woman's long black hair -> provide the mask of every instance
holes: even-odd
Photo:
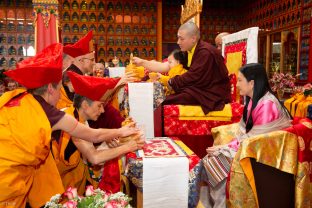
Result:
[[[254,63],[249,63],[251,64],[247,64],[240,68],[240,71],[248,81],[254,80],[253,98],[249,98],[251,97],[246,96],[245,104],[243,114],[243,121],[245,122],[246,126],[246,133],[250,131],[253,127],[253,123],[252,112],[257,105],[259,100],[268,92],[272,93],[274,95],[269,84],[268,78],[266,72],[266,71],[262,64]],[[252,106],[250,111],[249,118],[247,118],[247,110],[250,99],[252,99]],[[284,109],[289,114],[287,110],[284,108]]]

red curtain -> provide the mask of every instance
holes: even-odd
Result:
[[[53,43],[59,42],[57,27],[57,20],[55,15],[53,14],[49,14],[50,16],[50,18],[47,25],[46,24],[42,14],[40,12],[38,15],[37,13],[37,18],[35,27],[36,33],[35,31],[36,37],[35,36],[36,44],[36,52],[38,52],[42,50]]]

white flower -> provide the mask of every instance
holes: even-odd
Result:
[[[85,195],[88,196],[92,196],[94,193],[94,189],[92,185],[88,185],[90,186],[87,186]]]

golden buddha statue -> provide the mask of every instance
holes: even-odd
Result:
[[[105,29],[103,25],[101,23],[98,29],[99,33],[104,33],[105,31]]]
[[[78,9],[78,2],[75,0],[72,4],[72,9],[74,9],[74,10]]]
[[[1,36],[0,39],[0,43],[6,43],[6,36]],[[3,35],[3,34],[2,33],[2,35]]]
[[[5,67],[7,66],[7,62],[5,58],[3,57],[0,61],[0,66]]]
[[[4,46],[1,46],[0,49],[0,55],[6,55],[6,50]]]
[[[98,6],[98,10],[101,11],[105,10],[104,9],[104,4],[101,0],[101,2],[99,2]]]
[[[87,8],[87,2],[86,1],[82,1],[81,4],[80,9],[82,10],[86,10]]]
[[[88,20],[87,16],[85,12],[83,12],[81,16],[81,21],[83,22],[87,22]]]
[[[75,11],[72,16],[72,20],[74,21],[78,21],[78,15]]]
[[[99,42],[99,46],[104,46],[105,45],[105,41],[103,37],[100,37]]]
[[[73,32],[76,33],[78,33],[79,32],[79,28],[77,24],[74,24],[73,28]]]
[[[11,55],[16,55],[16,50],[12,45],[8,50],[8,54]]]
[[[17,54],[21,56],[23,56],[23,47],[21,45],[18,49],[18,50]]]
[[[104,57],[105,56],[105,52],[103,48],[100,48],[99,53],[98,52],[99,57]]]
[[[68,12],[65,12],[63,16],[63,20],[65,21],[69,21],[70,19]]]
[[[93,13],[91,13],[90,17],[90,21],[93,22],[97,21],[96,20],[96,15]]]
[[[89,6],[89,9],[92,10],[96,10],[96,4],[92,1]]]
[[[116,55],[120,57],[122,56],[122,52],[121,48],[118,48],[116,52]]]

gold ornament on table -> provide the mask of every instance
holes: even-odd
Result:
[[[130,56],[130,60],[128,66],[126,68],[126,72],[134,72],[132,73],[136,74],[136,78],[139,80],[140,80],[145,76],[144,67],[138,66],[137,67],[134,63],[133,65],[133,53],[131,53]]]

